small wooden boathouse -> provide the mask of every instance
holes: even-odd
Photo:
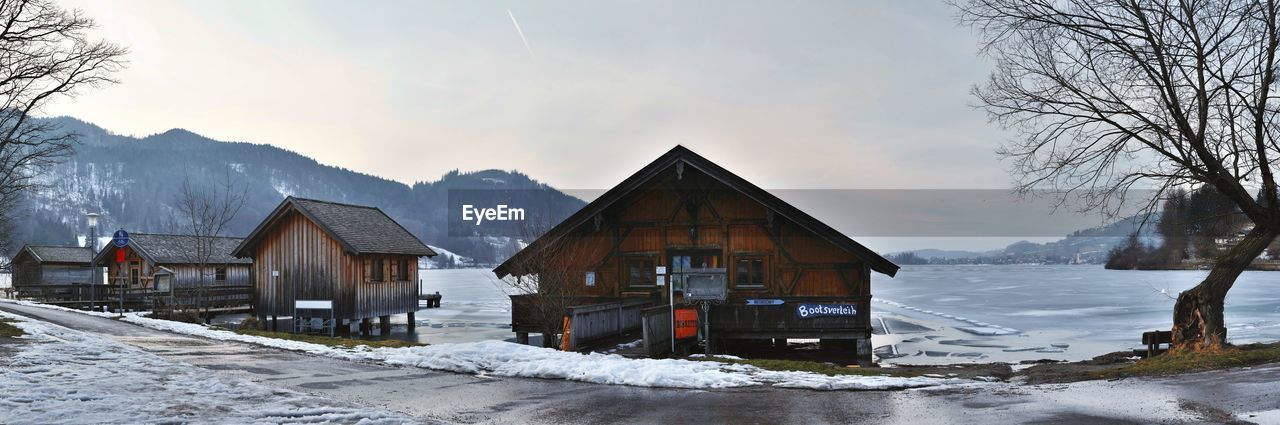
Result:
[[[420,257],[431,257],[437,254],[379,208],[294,197],[288,197],[276,207],[234,251],[234,256],[253,259],[252,273],[255,281],[255,310],[262,324],[270,316],[273,329],[277,329],[276,318],[293,317],[298,300],[331,302],[333,318],[338,321],[338,331],[349,331],[351,322],[359,321],[363,332],[370,332],[372,318],[379,318],[383,332],[390,330],[390,316],[408,313],[410,325],[418,305],[418,261]]]

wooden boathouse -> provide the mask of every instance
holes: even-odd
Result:
[[[554,270],[567,277],[551,283],[545,279],[538,285],[564,285],[558,292],[578,297],[580,305],[616,303],[616,309],[607,309],[611,323],[640,323],[641,308],[627,309],[643,301],[661,311],[661,317],[670,314],[667,284],[674,284],[675,304],[682,304],[685,287],[695,277],[718,277],[728,292],[724,300],[709,308],[710,346],[718,347],[727,342],[776,342],[787,339],[818,339],[855,352],[860,363],[871,361],[870,326],[871,272],[894,276],[898,266],[824,223],[683,146],[676,146],[553,228],[493,270],[501,280]],[[521,308],[528,302],[513,296],[513,330],[518,333],[538,332]],[[576,322],[571,332],[580,332]]]
[[[104,290],[109,293],[101,299],[119,301],[120,295],[126,298],[127,308],[193,309],[198,308],[214,311],[248,310],[251,305],[253,281],[250,272],[251,260],[233,257],[230,253],[243,239],[232,237],[198,237],[189,235],[132,233],[125,248],[109,243],[92,259],[95,266],[106,268],[107,284]]]
[[[352,322],[359,320],[362,333],[371,332],[371,318],[379,318],[383,333],[390,331],[390,315],[408,313],[411,327],[419,299],[418,262],[420,257],[431,257],[437,254],[378,208],[293,197],[288,197],[264,219],[234,251],[234,256],[253,259],[253,274],[256,283],[255,310],[262,324],[270,316],[272,329],[279,329],[276,322],[279,317],[294,317],[297,300],[330,302],[338,330],[347,333]],[[327,318],[326,313],[316,313],[316,317]]]
[[[101,284],[103,280],[100,268],[93,266],[92,261],[94,253],[90,247],[28,245],[21,248],[11,261],[12,277],[12,287],[18,297],[29,297],[44,301],[68,300],[78,298],[80,293],[91,289],[92,285]]]

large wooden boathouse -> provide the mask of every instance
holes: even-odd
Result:
[[[331,302],[333,318],[338,321],[338,330],[349,330],[350,322],[360,320],[362,331],[369,332],[371,318],[380,318],[384,331],[389,329],[389,316],[408,313],[412,324],[412,315],[417,309],[419,292],[417,275],[419,257],[435,257],[436,253],[378,208],[293,197],[288,197],[262,221],[234,252],[237,257],[253,259],[253,274],[256,284],[255,311],[264,324],[270,315],[274,329],[277,317],[294,317],[297,300]]]
[[[710,308],[708,316],[713,347],[730,340],[763,342],[791,338],[839,342],[855,352],[860,362],[871,360],[870,327],[871,272],[894,276],[898,266],[836,230],[751,183],[686,148],[678,145],[562,222],[493,270],[499,278],[525,277],[547,269],[563,271],[569,278],[553,283],[570,287],[566,292],[582,298],[584,304],[622,301],[617,311],[623,311],[631,300],[648,300],[654,305],[668,304],[666,283],[674,283],[675,303],[681,304],[686,277],[718,275],[727,287],[727,300]],[[521,325],[519,302],[513,309],[513,327],[516,332],[537,331]],[[544,279],[539,285],[554,284]]]

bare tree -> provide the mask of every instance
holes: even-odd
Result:
[[[95,25],[94,21],[84,16],[77,10],[65,11],[49,0],[0,0],[0,94],[4,95],[0,109],[0,252],[8,252],[16,213],[24,194],[41,186],[35,177],[73,152],[79,135],[58,132],[58,127],[47,121],[35,119],[31,116],[49,102],[62,97],[73,97],[82,89],[116,82],[110,77],[123,67],[126,50],[111,43],[91,40],[87,34]]]
[[[192,183],[190,177],[184,178],[175,205],[181,235],[185,236],[191,254],[198,271],[194,288],[186,288],[186,292],[194,296],[196,309],[201,313],[207,323],[211,317],[208,296],[210,287],[209,276],[216,273],[209,261],[217,254],[226,254],[217,252],[218,240],[246,202],[248,185],[244,184],[235,184],[228,170],[223,180],[217,183],[200,185]]]
[[[1276,138],[1277,110],[1275,88],[1280,7],[1272,0],[1155,1],[1151,0],[954,0],[962,22],[974,28],[982,41],[981,51],[996,61],[990,80],[974,89],[974,95],[993,120],[1017,135],[998,152],[1012,162],[1019,189],[1048,188],[1082,202],[1083,208],[1115,212],[1134,188],[1157,188],[1155,196],[1140,200],[1154,207],[1163,192],[1178,187],[1211,187],[1230,200],[1255,227],[1235,246],[1218,255],[1208,276],[1197,286],[1179,294],[1173,311],[1174,351],[1217,349],[1228,336],[1223,320],[1224,299],[1238,276],[1280,232],[1273,163],[1280,153]],[[1263,191],[1262,203],[1249,193],[1254,189]]]
[[[589,269],[587,251],[580,249],[574,249],[556,241],[550,241],[544,248],[533,250],[526,249],[518,260],[510,265],[511,275],[498,281],[501,289],[512,296],[514,319],[533,322],[541,329],[543,347],[557,347],[560,338],[564,331],[563,320],[569,307],[583,304],[585,293],[584,275]],[[552,226],[527,222],[521,228],[522,240],[531,241],[544,234]]]

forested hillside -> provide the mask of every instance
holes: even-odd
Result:
[[[94,211],[104,214],[102,227],[107,233],[118,228],[139,232],[165,232],[175,227],[173,204],[184,178],[196,184],[218,184],[228,180],[247,187],[247,202],[229,228],[232,235],[245,235],[287,195],[342,202],[378,206],[425,242],[474,259],[483,264],[497,262],[514,251],[518,243],[512,237],[450,237],[447,232],[447,198],[451,189],[472,189],[490,191],[492,199],[526,207],[527,220],[556,223],[581,207],[585,203],[516,171],[451,172],[434,181],[422,181],[410,185],[343,168],[326,165],[298,153],[263,144],[216,141],[188,131],[176,129],[141,138],[116,135],[94,125],[71,118],[54,118],[62,130],[82,134],[82,142],[75,155],[38,179],[48,187],[26,199],[16,246],[26,243],[70,243],[85,230],[84,213]]]

